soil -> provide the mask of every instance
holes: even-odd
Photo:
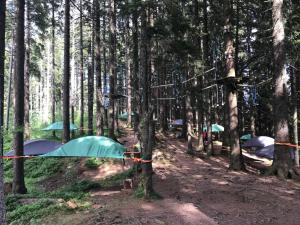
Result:
[[[185,142],[170,136],[159,136],[159,142],[155,152],[153,165],[154,171],[153,182],[155,190],[163,199],[148,201],[134,197],[132,190],[123,190],[116,188],[109,190],[99,190],[91,192],[92,209],[87,211],[81,211],[76,214],[54,216],[45,224],[60,224],[111,225],[115,224],[130,225],[209,225],[217,224],[244,225],[265,225],[300,224],[300,183],[290,180],[280,180],[275,177],[267,177],[260,175],[252,169],[247,172],[228,171],[228,160],[225,156],[212,157],[208,159],[204,159],[186,154],[187,147]],[[134,135],[130,134],[120,140],[130,147],[135,143]],[[101,177],[101,173],[97,170],[92,173],[87,172],[80,175],[92,179]],[[118,166],[117,170],[124,169]],[[107,176],[107,171],[103,174]]]

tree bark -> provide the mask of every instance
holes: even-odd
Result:
[[[128,91],[127,96],[128,94],[127,103],[127,109],[128,117],[127,124],[130,128],[132,124],[132,86],[133,80],[132,82],[131,66],[130,49],[131,51],[130,44],[130,24],[129,15],[126,19],[126,26],[125,31],[126,43],[125,58],[126,68],[126,72],[127,78],[126,76],[127,82],[127,89]]]
[[[232,25],[231,20],[233,15],[231,2],[230,0],[226,0],[225,5],[225,38],[226,50],[225,54],[226,58],[226,71],[228,99],[227,100],[228,104],[229,116],[230,148],[231,152],[230,157],[230,169],[237,170],[244,170],[245,168],[243,161],[243,157],[241,152],[239,140],[238,121],[237,91],[235,79],[236,75],[235,72],[234,55],[234,51],[232,29]]]
[[[64,35],[64,66],[63,87],[63,129],[64,127],[63,134],[63,143],[67,143],[70,139],[70,0],[65,0],[65,8]]]
[[[30,16],[31,12],[31,5],[30,0],[27,0],[26,5],[26,42],[25,61],[25,65],[24,82],[25,86],[24,87],[24,139],[26,140],[30,139],[30,119],[29,110],[30,98],[29,100],[30,94],[30,60],[31,32],[31,20]]]
[[[7,101],[6,118],[6,131],[8,131],[10,127],[9,122],[10,124],[10,118],[11,100],[12,88],[13,74],[15,62],[14,63],[15,57],[15,29],[14,27],[12,32],[11,49],[10,63],[9,70],[9,77],[8,94]]]
[[[4,106],[4,88],[5,56],[5,29],[6,5],[6,1],[1,1],[0,4],[0,34],[2,34],[0,37],[0,224],[6,225],[5,201],[4,194],[4,174],[3,157],[2,159],[3,153],[3,138]]]
[[[88,135],[93,135],[93,109],[94,91],[94,26],[92,26],[91,39],[89,44],[88,53],[89,57],[88,74]]]
[[[103,36],[102,34],[103,41],[102,39],[103,47],[103,71],[104,73],[103,78],[103,82],[104,90],[107,90],[107,65],[106,48],[106,23],[107,15],[106,12],[103,16]],[[105,107],[104,109],[104,124],[107,129],[108,127],[108,111]],[[103,7],[105,10],[106,6],[106,0],[104,0],[103,3]]]
[[[94,0],[95,10],[95,18],[94,16],[95,22],[95,32],[96,52],[95,58],[96,68],[96,105],[97,113],[96,111],[97,135],[99,136],[103,136],[104,134],[104,120],[103,122],[104,114],[103,97],[102,90],[101,69],[101,49],[100,28],[100,5],[98,0]]]
[[[295,73],[294,69],[292,69],[291,76],[291,82],[292,102],[292,114],[293,138],[293,143],[296,145],[298,145],[299,140],[298,139],[298,101],[297,82],[297,77]],[[299,167],[299,150],[297,147],[295,150],[295,166],[298,167]]]
[[[273,28],[273,43],[274,57],[273,61],[274,69],[274,87],[275,85],[274,93],[274,111],[275,139],[275,143],[289,143],[288,110],[288,89],[285,67],[285,48],[284,44],[285,38],[284,24],[283,11],[283,0],[273,0],[272,12]],[[289,152],[287,146],[275,144],[275,154],[273,163],[273,167],[277,173],[279,177],[283,178],[287,178],[290,169],[292,165],[291,160],[288,156]]]
[[[80,66],[79,72],[80,74],[80,134],[81,136],[84,135],[84,80],[83,55],[83,16],[82,10],[83,12],[82,4],[82,0],[80,0],[80,20],[79,24],[80,28]]]
[[[114,99],[115,89],[116,69],[116,5],[115,0],[109,0],[109,16],[110,20],[109,24],[110,24],[109,28],[110,40],[110,49],[109,70],[109,74],[110,78],[109,87],[110,90],[109,95],[110,106],[109,107],[109,137],[115,140],[115,101]]]
[[[138,107],[139,97],[139,39],[138,18],[138,11],[136,6],[133,11],[132,17],[133,29],[133,54],[133,59],[132,84],[132,96],[133,94],[132,103],[132,110],[135,114],[134,121],[134,130],[136,134],[138,131],[138,127],[139,121],[140,111]],[[134,0],[134,4],[138,4],[138,0]]]
[[[16,27],[16,62],[14,78],[14,98],[15,102],[14,125],[14,150],[16,156],[23,156],[24,127],[24,59],[25,55],[24,38],[24,24],[25,4],[25,0],[20,0],[16,2],[16,16],[17,20]],[[27,192],[25,185],[24,176],[24,158],[19,158],[14,160],[14,169],[13,188],[13,192],[16,193],[23,194]]]
[[[52,123],[55,123],[56,119],[55,113],[56,109],[56,94],[55,75],[55,2],[56,1],[52,0],[51,5],[52,3],[52,16],[51,20],[52,26],[52,41],[51,45],[52,59],[52,72],[51,83],[52,89],[51,87],[52,93],[52,97],[51,95],[52,100],[51,109],[51,117]],[[55,136],[55,132],[54,130],[52,134],[54,138]]]
[[[152,113],[149,107],[149,93],[150,79],[148,65],[149,65],[148,56],[149,58],[148,51],[148,41],[149,43],[147,28],[147,15],[146,10],[143,5],[141,16],[141,42],[140,51],[141,57],[140,55],[141,61],[141,82],[142,90],[141,97],[142,95],[141,107],[142,117],[139,123],[139,127],[141,142],[141,146],[142,158],[145,160],[152,160],[152,145],[153,145],[152,141],[153,137],[152,134],[153,128],[151,120],[152,116]],[[143,182],[144,192],[145,198],[149,198],[153,192],[152,181],[152,162],[142,163]]]

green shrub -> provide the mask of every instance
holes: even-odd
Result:
[[[96,169],[102,164],[103,164],[104,161],[100,159],[94,158],[90,158],[85,161],[85,166],[89,169]]]

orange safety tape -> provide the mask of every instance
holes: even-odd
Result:
[[[289,143],[274,143],[277,145],[289,146],[298,148],[299,150],[300,148],[300,146],[298,145],[293,144]]]

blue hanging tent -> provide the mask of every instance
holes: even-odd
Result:
[[[24,142],[24,156],[33,156],[42,155],[50,152],[53,151],[61,146],[62,146],[62,144],[58,142],[49,140],[32,140]],[[13,150],[11,150],[4,155],[7,156],[14,156],[15,154]]]

